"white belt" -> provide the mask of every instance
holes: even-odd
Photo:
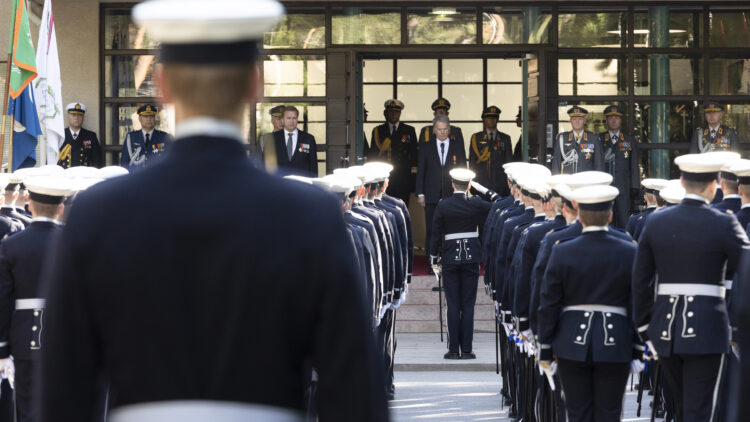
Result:
[[[167,402],[156,402],[131,405],[118,408],[111,412],[107,422],[203,422],[208,421],[237,422],[250,422],[254,421],[271,422],[301,422],[305,420],[297,411],[270,406],[229,402],[203,401],[171,401]]]
[[[15,310],[40,309],[45,309],[45,299],[37,298],[30,298],[28,299],[17,299],[15,303]]]
[[[472,238],[478,238],[479,236],[477,232],[464,232],[460,233],[454,233],[446,235],[445,238],[446,241],[459,239]]]
[[[657,291],[658,295],[674,295],[697,296],[707,296],[724,298],[726,294],[726,288],[722,286],[710,284],[668,283],[667,283],[665,284],[660,284]]]
[[[724,279],[723,284],[726,290],[731,290],[733,285],[733,280],[725,280]]]
[[[576,305],[563,308],[563,312],[572,311],[596,312],[607,313],[612,313],[621,315],[627,317],[627,309],[624,307],[618,307],[603,305]]]

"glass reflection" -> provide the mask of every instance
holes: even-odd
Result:
[[[284,16],[282,20],[270,31],[264,34],[263,43],[264,48],[269,49],[294,48],[299,49],[325,48],[325,15],[322,10],[318,11],[303,11],[296,10]]]
[[[107,8],[105,11],[104,24],[104,49],[155,49],[159,47],[158,43],[147,35],[144,30],[137,27],[131,20],[131,8]]]
[[[606,57],[604,58],[560,59],[558,63],[558,87],[560,95],[624,95],[627,91],[627,72],[626,59]]]
[[[562,13],[558,15],[558,42],[560,47],[625,47],[627,39],[626,13],[622,12],[609,12],[607,13]]]
[[[113,56],[105,56],[105,97],[159,97],[158,89],[154,80],[154,66],[156,62],[156,57],[152,55],[136,55],[131,56],[117,55]]]
[[[476,44],[476,9],[470,8],[435,7],[430,9],[420,9],[412,8],[408,9],[407,22],[408,44]]]
[[[401,15],[399,9],[381,9],[348,7],[340,9],[332,9],[332,44],[401,44]]]
[[[714,11],[710,12],[709,17],[709,30],[710,46],[715,47],[750,47],[750,21],[750,9],[718,12]]]
[[[652,95],[652,93],[660,93],[664,95],[689,95],[701,93],[702,87],[702,68],[700,58],[671,55],[668,60],[669,72],[667,91],[663,92],[660,90],[654,91],[652,76],[652,59],[645,56],[637,56],[634,63],[634,75],[635,95]]]
[[[326,65],[325,56],[297,56],[271,55],[265,57],[263,61],[264,87],[264,96],[268,97],[291,96],[325,96],[325,71]]]
[[[710,84],[710,93],[715,95],[750,94],[750,58],[734,57],[736,58],[713,58],[709,60]]]
[[[528,44],[549,43],[549,29],[552,16],[550,13],[543,13],[530,19],[533,21],[528,29],[528,35],[524,37],[524,15],[517,10],[509,10],[503,7],[495,7],[491,8],[484,8],[482,15],[482,36],[484,44]]]
[[[427,121],[431,122],[434,116],[431,107],[432,102],[437,98],[438,92],[436,84],[421,85],[399,84],[397,87],[397,97],[406,104],[401,117],[403,121]]]
[[[669,47],[698,47],[701,45],[702,33],[702,13],[698,12],[679,12],[669,11]],[[634,47],[654,47],[650,36],[651,32],[652,18],[648,12],[636,12],[634,15]]]

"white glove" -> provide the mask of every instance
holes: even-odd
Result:
[[[523,331],[521,334],[522,338],[527,342],[533,342],[533,340],[534,340],[532,331],[530,329]]]
[[[630,373],[633,374],[637,374],[643,371],[644,367],[644,363],[638,359],[635,359],[631,361],[630,366]]]
[[[555,391],[555,384],[553,376],[556,372],[557,366],[555,361],[540,361],[539,364],[540,372],[545,375],[550,385],[551,390]]]
[[[12,358],[7,358],[5,359],[0,359],[0,368],[2,372],[2,377],[8,379],[11,388],[15,389],[15,369],[14,364]]]
[[[646,343],[648,347],[649,351],[654,360],[658,360],[658,355],[654,347],[652,342],[649,340],[647,340]]]
[[[485,187],[478,183],[474,181],[472,181],[471,184],[472,187],[477,191],[483,195],[487,193],[488,192],[488,188]]]

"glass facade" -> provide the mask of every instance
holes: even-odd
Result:
[[[568,128],[566,109],[576,103],[590,108],[589,129],[604,130],[602,111],[608,104],[618,104],[625,110],[624,129],[633,132],[646,147],[641,157],[644,174],[667,176],[673,171],[668,158],[686,150],[694,127],[705,124],[701,104],[709,98],[727,104],[724,122],[736,128],[744,141],[750,141],[750,23],[750,7],[713,2],[702,5],[649,5],[627,0],[615,5],[590,7],[570,2],[556,4],[527,2],[523,6],[486,3],[480,5],[428,6],[418,2],[390,2],[359,7],[355,4],[321,2],[316,7],[288,5],[286,18],[264,35],[261,67],[264,84],[260,101],[248,114],[248,137],[252,139],[269,130],[267,108],[277,104],[295,104],[302,112],[299,125],[312,133],[323,147],[344,142],[340,138],[329,140],[325,117],[343,119],[341,107],[333,108],[331,98],[342,98],[354,104],[345,118],[354,125],[346,130],[357,143],[370,135],[372,126],[381,121],[383,101],[396,97],[407,103],[401,119],[418,127],[429,124],[433,116],[429,105],[440,95],[452,102],[451,117],[467,136],[481,129],[481,108],[492,104],[502,108],[500,129],[510,133],[515,142],[522,133],[514,118],[521,108],[527,142],[544,145],[544,130],[532,131],[530,125],[552,125],[552,133]],[[130,21],[128,6],[102,4],[101,40],[102,56],[102,120],[105,148],[114,160],[125,129],[134,125],[129,113],[135,105],[155,101],[158,96],[152,77],[157,45]],[[349,53],[354,67],[345,71],[353,80],[352,84],[333,83],[330,77],[343,69],[331,69],[331,55]],[[160,124],[172,125],[168,106]],[[369,109],[368,122],[355,115]]]

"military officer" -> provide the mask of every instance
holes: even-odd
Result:
[[[84,104],[77,102],[67,104],[68,124],[68,128],[65,129],[65,138],[58,155],[58,164],[64,168],[76,166],[90,166],[98,168],[102,167],[103,161],[102,150],[96,133],[82,127],[87,108]]]
[[[18,202],[25,203],[26,198],[20,198],[20,187],[23,183],[23,173],[15,172],[9,175],[8,182],[4,190],[4,202],[0,210],[0,214],[16,221],[16,228],[21,229],[25,228],[31,223],[31,219],[19,211]]]
[[[15,383],[17,418],[19,422],[36,421],[32,405],[33,377],[42,346],[40,338],[44,314],[44,299],[41,294],[41,272],[47,259],[48,253],[55,238],[61,230],[59,218],[62,214],[64,198],[72,193],[70,182],[63,178],[48,176],[30,178],[25,182],[29,188],[31,200],[30,207],[34,218],[28,229],[17,235],[7,239],[0,244],[0,345],[0,362],[7,360],[11,354],[16,373]]]
[[[121,155],[121,165],[131,171],[142,168],[147,165],[147,161],[152,161],[158,159],[160,155],[168,149],[172,141],[171,136],[165,132],[155,128],[156,121],[157,107],[150,104],[146,104],[137,109],[138,118],[141,126],[141,130],[132,131],[128,133],[123,143],[123,147]]]
[[[431,107],[433,111],[433,115],[436,117],[441,115],[448,117],[451,106],[450,102],[443,98],[438,98],[432,103]],[[433,135],[433,125],[429,125],[421,128],[419,134],[419,148],[421,148],[424,143],[429,141]],[[450,134],[451,138],[456,140],[463,145],[464,141],[461,128],[457,126],[451,125],[450,130]]]
[[[505,163],[513,161],[513,146],[510,136],[498,130],[497,125],[501,110],[495,106],[490,106],[485,109],[482,114],[484,130],[472,135],[469,150],[469,165],[477,175],[477,182],[485,186],[503,196],[507,196],[509,192],[507,181],[503,167]]]
[[[667,186],[668,181],[664,179],[648,178],[641,181],[641,184],[644,189],[644,200],[646,201],[647,207],[643,212],[635,214],[631,216],[626,227],[626,231],[631,234],[632,237],[637,240],[644,224],[650,214],[665,204],[659,194],[661,189]]]
[[[724,164],[724,166],[719,173],[719,183],[723,194],[721,201],[710,205],[711,207],[732,213],[738,213],[741,207],[741,198],[738,192],[738,176],[732,172],[731,168],[734,162],[730,161]]]
[[[621,228],[626,226],[630,214],[632,199],[638,194],[638,183],[640,179],[637,154],[637,141],[634,136],[622,132],[621,127],[624,114],[618,105],[610,105],[603,110],[606,120],[607,131],[599,135],[602,144],[604,159],[604,169],[614,177],[613,186],[617,187],[620,193],[614,204],[614,225]]]
[[[430,246],[430,258],[433,263],[440,255],[447,306],[448,334],[449,347],[448,352],[444,355],[445,359],[476,359],[472,348],[474,321],[474,308],[476,300],[481,250],[477,228],[487,217],[491,204],[479,197],[467,198],[470,183],[475,176],[474,172],[467,169],[457,168],[450,171],[454,194],[442,199],[437,205],[433,222],[433,235]]]
[[[372,130],[371,143],[366,154],[369,161],[384,161],[392,164],[393,168],[388,185],[388,194],[400,199],[408,206],[410,196],[413,191],[414,193],[418,154],[418,141],[415,128],[400,121],[401,112],[404,108],[404,103],[396,99],[392,99],[385,102],[384,107],[384,114],[386,121]]]
[[[251,156],[255,155],[261,158],[259,162],[268,163],[266,166],[275,165],[276,161],[275,152],[274,148],[266,149],[264,145],[273,145],[273,134],[283,128],[283,113],[285,109],[285,105],[278,105],[273,107],[269,110],[269,114],[271,117],[271,132],[261,134],[258,139],[257,146],[251,147]],[[276,168],[265,167],[271,172],[275,172]]]
[[[691,139],[690,153],[700,153],[716,151],[738,151],[740,140],[736,130],[722,123],[725,107],[723,104],[715,101],[709,101],[704,104],[704,116],[706,120],[706,127],[696,127],[693,133]]]
[[[738,190],[741,200],[741,205],[739,210],[734,214],[743,229],[744,228],[747,232],[747,228],[750,223],[750,160],[741,159],[731,165],[730,171],[738,177]]]
[[[148,0],[133,7],[133,22],[160,45],[159,91],[175,106],[177,140],[163,158],[134,174],[105,181],[78,195],[59,240],[65,247],[54,250],[49,273],[38,404],[41,421],[89,421],[93,413],[95,376],[106,373],[111,388],[109,417],[123,422],[153,420],[299,420],[303,418],[306,363],[311,362],[318,374],[317,412],[321,420],[387,421],[388,411],[364,293],[339,203],[320,189],[270,176],[250,163],[242,143],[243,110],[258,99],[259,40],[283,17],[283,6],[273,0],[236,1],[232,0]],[[221,207],[195,200],[214,196],[229,198]],[[196,232],[196,220],[213,222]]]
[[[725,300],[726,290],[723,284],[725,265],[737,268],[742,249],[749,244],[747,236],[734,216],[709,208],[708,204],[714,196],[717,173],[727,161],[726,157],[717,157],[710,154],[689,154],[676,157],[675,164],[680,167],[682,183],[687,193],[681,204],[650,214],[640,237],[633,273],[634,318],[639,333],[658,357],[674,398],[677,421],[710,421],[716,410],[715,396],[725,356],[730,350],[730,329]],[[657,273],[656,300],[654,294]]]
[[[538,322],[540,349],[540,367],[546,372],[552,372],[552,361],[554,353],[565,397],[569,422],[589,421],[621,421],[623,397],[630,368],[639,373],[643,367],[639,357],[643,352],[643,347],[637,344],[630,309],[631,301],[631,271],[636,251],[635,244],[610,235],[608,225],[612,218],[612,205],[619,192],[614,186],[590,186],[571,191],[570,198],[578,204],[578,214],[582,229],[581,235],[571,240],[560,242],[553,247],[541,289]],[[585,260],[569,260],[570,256],[587,256]]]
[[[584,107],[574,106],[567,110],[572,128],[571,131],[561,133],[557,136],[553,145],[552,174],[568,174],[591,170],[604,171],[602,146],[598,135],[584,129],[588,112]]]

